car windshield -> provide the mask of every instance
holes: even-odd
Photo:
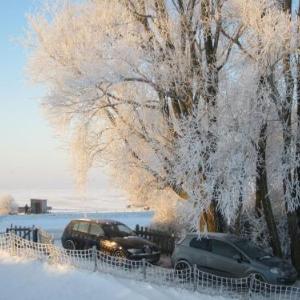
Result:
[[[133,236],[136,234],[130,228],[123,224],[106,224],[102,226],[104,230],[106,235],[110,237],[122,237]]]
[[[242,250],[247,255],[251,258],[256,259],[260,259],[269,258],[273,255],[270,255],[269,253],[255,245],[254,243],[247,240],[238,240],[233,243]]]

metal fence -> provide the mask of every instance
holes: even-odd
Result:
[[[0,235],[0,249],[8,252],[12,255],[35,258],[53,264],[67,264],[79,268],[97,272],[105,273],[161,285],[178,287],[211,295],[220,295],[227,296],[233,299],[250,299],[293,300],[300,299],[300,288],[272,285],[258,281],[254,277],[238,278],[229,278],[221,277],[206,273],[201,271],[195,267],[187,270],[181,271],[159,267],[146,262],[145,260],[139,261],[134,261],[111,256],[105,253],[99,251],[95,248],[86,250],[67,250],[56,246],[52,244],[37,243],[26,240],[10,232]]]

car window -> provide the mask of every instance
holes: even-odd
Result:
[[[232,258],[236,255],[240,255],[240,254],[235,248],[228,244],[222,241],[216,240],[211,240],[212,249],[212,253],[223,256],[228,258]]]
[[[73,230],[78,231],[79,223],[75,223],[73,226]]]
[[[130,228],[123,224],[118,224],[117,226],[117,230],[119,231],[122,236],[126,236],[135,235],[133,231]]]
[[[90,226],[90,231],[88,232],[92,235],[99,236],[103,236],[105,235],[103,230],[99,224],[93,224],[93,222]]]
[[[234,242],[236,246],[246,253],[248,256],[255,259],[267,257],[271,257],[272,255],[263,249],[260,248],[253,243],[249,241],[241,239],[242,240],[237,240]]]
[[[79,223],[78,226],[77,231],[84,233],[88,233],[89,227],[89,223],[83,222]]]
[[[205,238],[197,239],[199,238],[193,238],[190,243],[190,247],[191,247],[204,250],[208,251],[210,250],[209,243],[209,239]]]
[[[121,237],[134,236],[135,234],[130,228],[123,224],[103,224],[103,229],[106,235],[110,237]]]

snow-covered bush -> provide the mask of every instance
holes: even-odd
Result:
[[[3,194],[5,195],[0,195],[0,215],[15,214],[17,213],[18,209],[18,207],[16,203],[14,198],[11,195],[7,194]]]

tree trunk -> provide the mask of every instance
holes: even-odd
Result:
[[[259,140],[258,145],[257,169],[256,186],[256,199],[257,203],[261,203],[261,204],[267,225],[268,230],[270,237],[271,246],[273,250],[274,255],[282,257],[282,252],[276,224],[275,221],[270,200],[268,194],[267,178],[266,161],[266,151],[267,139],[266,135],[267,131],[267,125],[266,123],[261,127]]]
[[[300,211],[299,207],[294,211],[289,211],[287,201],[286,204],[286,212],[287,216],[288,230],[290,241],[290,245],[291,259],[293,264],[297,270],[300,276]],[[283,133],[284,143],[284,147],[285,155],[286,157],[289,152],[291,148],[291,134]],[[287,185],[293,184],[292,174],[292,170],[289,170],[287,177],[288,178],[284,178],[283,186],[285,195],[287,192]],[[296,145],[296,155],[300,155],[300,149]],[[298,197],[293,190],[290,197]],[[299,184],[299,176],[298,179],[294,184]],[[291,131],[291,124],[288,124]],[[298,167],[295,172],[299,172]],[[299,126],[297,130],[299,131]],[[299,102],[298,105],[299,107]],[[299,124],[299,119],[298,122]],[[298,145],[298,140],[297,143]]]
[[[289,54],[284,59],[284,72],[286,87],[286,105],[282,110],[283,138],[284,148],[283,159],[283,163],[289,163],[290,167],[284,179],[283,184],[284,192],[286,196],[288,185],[299,185],[300,168],[298,167],[294,170],[292,170],[292,166],[287,160],[291,158],[292,136],[292,106],[293,100],[294,82]],[[300,207],[294,211],[289,211],[287,202],[285,203],[286,209],[289,236],[290,240],[290,249],[292,262],[300,276]],[[296,146],[296,157],[300,158],[300,75],[299,54],[298,59],[296,78],[297,90],[296,98],[297,104],[297,123]],[[283,10],[286,12],[291,14],[292,6],[292,0],[283,0]],[[296,186],[294,186],[290,196],[296,198],[297,196],[295,192]],[[299,2],[298,17],[300,10],[300,4]]]
[[[288,228],[290,239],[290,243],[291,259],[294,266],[298,272],[299,276],[300,274],[300,240],[299,217],[296,211],[292,211],[294,212],[288,212],[287,215],[288,224]]]

